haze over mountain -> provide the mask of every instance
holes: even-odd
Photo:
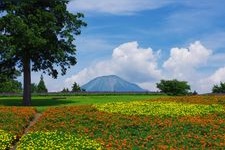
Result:
[[[81,87],[81,88],[91,92],[95,91],[104,92],[104,91],[111,92],[140,92],[147,91],[141,88],[137,85],[124,80],[119,77],[115,75],[110,75],[108,76],[104,76],[98,77],[90,81]]]

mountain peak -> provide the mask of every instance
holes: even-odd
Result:
[[[86,89],[84,90],[89,91],[110,92],[138,92],[145,91],[145,90],[141,88],[137,85],[129,82],[115,75],[110,75],[106,76],[103,76],[97,77],[90,81],[86,84],[82,86],[82,89]]]

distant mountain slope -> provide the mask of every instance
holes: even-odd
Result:
[[[110,75],[108,76],[104,76],[98,77],[92,80],[86,84],[81,87],[81,88],[91,92],[91,91],[95,91],[104,92],[104,91],[111,92],[138,92],[147,91],[141,88],[137,85],[124,80],[119,77],[115,75]]]

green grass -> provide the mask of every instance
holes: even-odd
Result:
[[[150,99],[162,97],[162,95],[145,95],[141,94],[131,95],[124,95],[120,94],[122,95],[97,95],[69,96],[59,96],[61,95],[55,96],[33,96],[32,99],[32,106],[36,107],[36,109],[40,112],[42,112],[47,109],[46,108],[54,106],[63,106],[80,105],[99,104],[103,103],[116,102],[126,102],[142,100],[148,100]],[[0,95],[0,106],[22,106],[22,97],[1,97]]]

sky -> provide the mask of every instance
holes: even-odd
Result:
[[[83,27],[81,35],[75,37],[74,43],[77,47],[77,52],[76,57],[78,62],[68,70],[66,76],[59,76],[56,80],[44,74],[44,80],[49,91],[53,92],[60,91],[64,88],[70,88],[74,82],[82,85],[96,77],[106,75],[117,75],[126,80],[137,84],[141,87],[150,91],[157,91],[156,84],[162,79],[170,80],[175,79],[186,81],[190,84],[192,91],[196,90],[199,93],[204,93],[211,92],[213,85],[225,82],[225,1],[223,0],[104,0],[72,0],[68,5],[68,10],[72,13],[82,12],[85,16],[84,21],[88,24],[87,27]],[[32,83],[39,83],[41,72],[36,73],[32,72]]]

